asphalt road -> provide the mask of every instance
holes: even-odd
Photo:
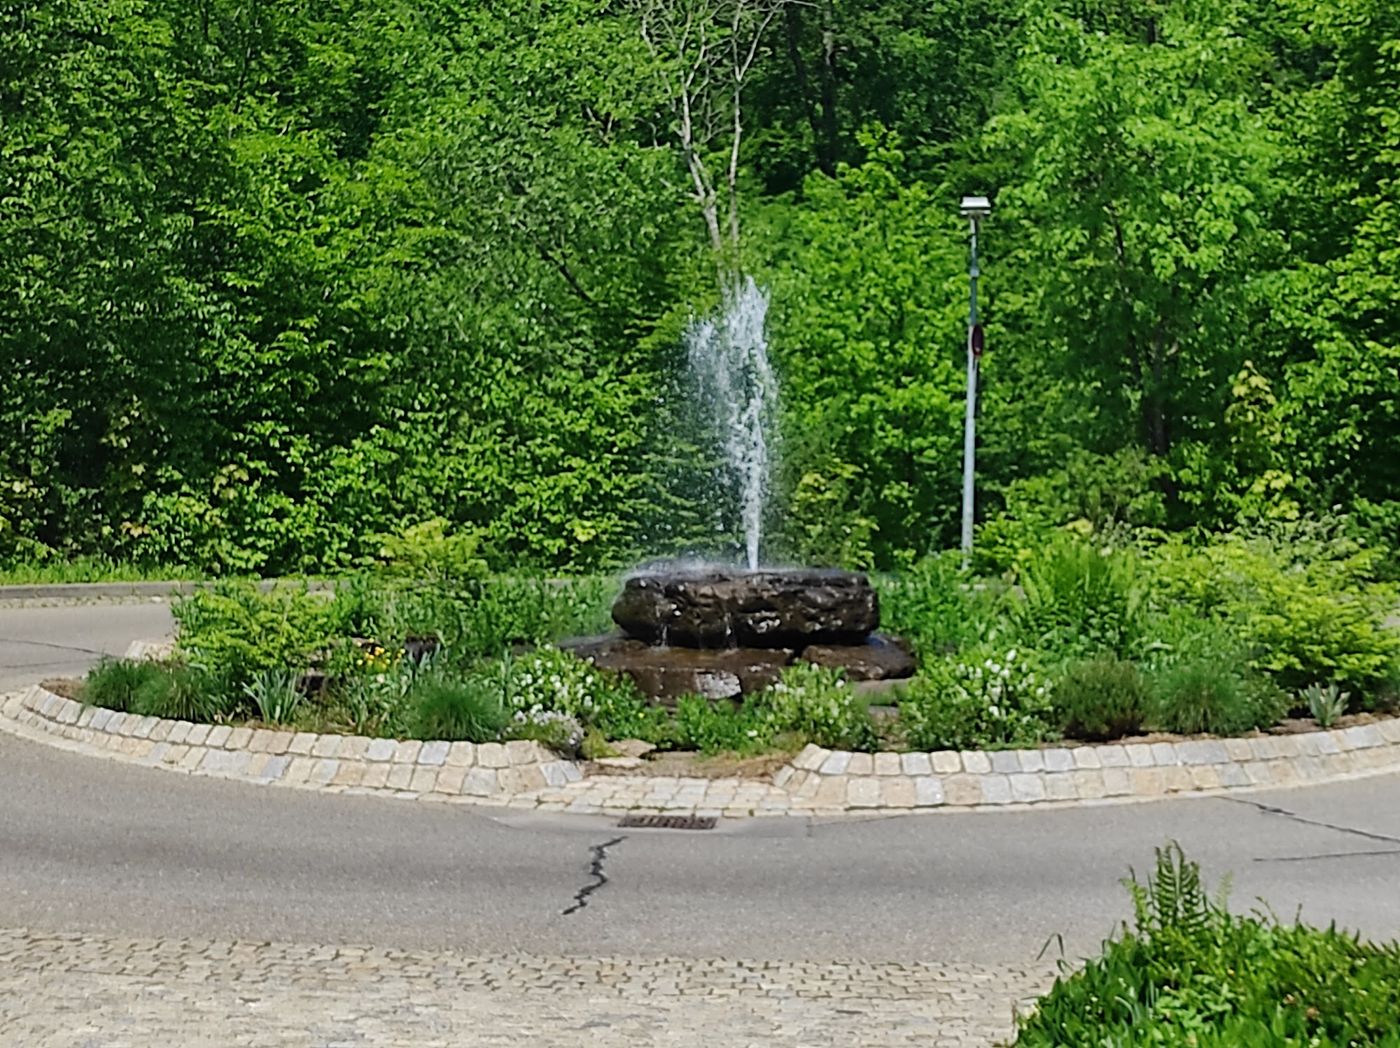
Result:
[[[1261,897],[1277,914],[1340,923],[1376,938],[1400,936],[1400,775],[1303,790],[1077,809],[816,821],[788,818],[746,821],[715,832],[624,832],[605,819],[528,816],[250,786],[79,757],[0,734],[0,926],[128,934],[462,948],[477,952],[830,960],[1024,962],[1051,942],[1072,958],[1090,953],[1130,910],[1120,880],[1131,867],[1150,867],[1155,847],[1175,838],[1215,876],[1231,872],[1235,905],[1248,909]],[[169,620],[161,605],[0,610],[0,688],[76,669],[100,651],[120,651],[131,638],[158,636]],[[581,889],[591,886],[585,907],[567,915]],[[589,869],[601,851],[602,886]]]

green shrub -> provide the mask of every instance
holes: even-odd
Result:
[[[478,554],[480,535],[475,532],[454,531],[452,523],[443,518],[436,517],[419,523],[405,526],[394,533],[377,536],[380,543],[379,560],[387,572],[405,576],[414,581],[448,580],[461,581],[480,579],[487,574],[487,564]]]
[[[1154,586],[1164,603],[1183,603],[1202,615],[1221,615],[1251,648],[1251,667],[1270,674],[1281,686],[1293,691],[1316,681],[1336,681],[1372,707],[1400,650],[1400,631],[1385,628],[1384,622],[1400,602],[1396,586],[1378,581],[1382,552],[1360,546],[1330,523],[1305,522],[1254,533],[1231,535],[1200,549],[1177,542],[1166,544],[1153,554]]]
[[[506,656],[478,671],[478,675],[489,681],[510,714],[552,712],[569,715],[586,727],[597,727],[607,738],[646,737],[653,730],[657,714],[651,710],[628,677],[596,669],[589,662],[553,647],[542,647],[519,657]]]
[[[1168,665],[1160,671],[1153,685],[1151,723],[1159,729],[1182,734],[1204,733],[1230,735],[1277,724],[1290,706],[1286,694],[1269,680],[1240,672],[1229,664],[1211,658],[1191,658]]]
[[[1145,581],[1140,576],[1137,553],[1127,550],[1105,551],[1070,533],[1058,533],[1030,557],[1019,577],[1024,598],[1012,604],[1012,616],[1022,639],[1031,646],[1047,652],[1093,655],[1104,650],[1124,658],[1131,654],[1141,638],[1147,609]]]
[[[344,628],[335,605],[327,594],[310,593],[305,587],[281,586],[264,593],[252,581],[225,581],[177,601],[171,609],[178,624],[178,646],[191,663],[206,666],[239,688],[261,672],[272,670],[304,670],[313,658],[327,651]]]
[[[133,695],[130,711],[139,715],[186,721],[209,722],[228,719],[236,714],[238,705],[227,682],[219,676],[201,668],[176,664],[160,666],[160,672],[149,676]]]
[[[89,671],[82,689],[83,702],[123,712],[130,710],[136,693],[151,679],[163,672],[162,666],[154,662],[109,658],[104,658]]]
[[[903,572],[877,579],[884,628],[910,642],[917,655],[930,658],[940,657],[983,639],[991,624],[998,585],[973,579],[960,570],[958,554],[947,553],[922,559]]]
[[[482,743],[497,740],[511,720],[495,691],[478,680],[450,678],[443,674],[429,673],[421,676],[410,686],[407,697],[411,713],[412,732],[417,738]]]
[[[799,661],[784,671],[779,681],[751,698],[750,703],[756,716],[766,723],[769,737],[790,734],[824,747],[851,750],[870,750],[876,748],[879,740],[866,706],[845,681],[843,672]]]
[[[770,726],[759,710],[751,704],[737,705],[726,700],[712,700],[699,696],[682,696],[677,703],[672,720],[670,744],[681,750],[697,750],[705,754],[730,753],[742,755],[763,752],[773,744]]]
[[[1187,861],[1177,847],[1159,850],[1156,871],[1147,883],[1128,882],[1134,901],[1134,926],[1104,945],[1103,954],[1080,967],[1070,965],[1031,1016],[1020,1020],[1016,1048],[1059,1048],[1066,1045],[1111,1045],[1120,1048],[1172,1045],[1346,1048],[1400,1046],[1400,947],[1365,944],[1347,933],[1279,923],[1268,917],[1232,915],[1222,895],[1213,898],[1203,886],[1198,865]]]
[[[506,732],[507,738],[534,741],[549,747],[561,754],[572,757],[581,755],[584,748],[586,730],[575,717],[551,711],[542,711],[531,713],[520,711],[513,716]]]
[[[930,663],[909,685],[900,701],[900,719],[910,746],[917,750],[964,749],[1005,746],[1031,746],[1054,736],[1054,716],[1043,674],[1036,667],[1034,658],[1027,652],[983,647],[972,649],[957,658]]]
[[[1149,694],[1145,679],[1133,663],[1109,657],[1072,663],[1056,683],[1052,692],[1052,704],[1065,736],[1096,741],[1106,741],[1137,733],[1141,728],[1149,709]]]

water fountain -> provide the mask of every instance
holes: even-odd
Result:
[[[705,416],[713,422],[714,436],[722,452],[727,475],[736,496],[748,569],[758,569],[764,509],[768,493],[777,413],[777,384],[768,357],[765,329],[769,296],[748,276],[724,292],[722,309],[716,317],[693,320],[684,335],[693,392]]]
[[[621,633],[569,642],[566,647],[600,667],[628,674],[645,694],[664,704],[690,693],[714,699],[734,698],[775,683],[784,668],[799,659],[842,669],[853,682],[910,677],[916,665],[900,643],[878,635],[879,599],[865,574],[831,570],[760,569],[764,509],[769,487],[777,409],[777,383],[768,358],[765,331],[768,296],[750,277],[726,292],[720,314],[691,323],[685,338],[695,397],[712,422],[739,513],[746,568],[689,566],[640,572],[628,578],[611,614]]]

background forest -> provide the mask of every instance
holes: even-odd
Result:
[[[720,282],[692,176],[694,159],[724,173],[735,145],[731,123],[705,124],[685,150],[673,85],[686,63],[643,30],[690,15],[723,46],[747,0],[0,0],[0,563],[99,555],[221,573],[327,572],[356,565],[404,525],[441,517],[479,543],[493,569],[591,570],[677,550],[715,548],[712,493],[692,481],[706,454],[689,436],[680,336],[689,317],[716,304]],[[982,544],[994,557],[1023,531],[1070,523],[1210,531],[1327,514],[1382,545],[1400,539],[1400,8],[1390,0],[824,0],[752,7],[769,20],[743,81],[733,189],[744,235],[725,248],[772,293],[769,340],[783,386],[782,455],[769,555],[893,568],[957,541],[967,250],[956,200],[968,191],[995,197],[982,242],[987,339],[980,448]]]

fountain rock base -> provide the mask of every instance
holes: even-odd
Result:
[[[844,670],[851,681],[888,680],[913,676],[915,660],[900,642],[874,633],[879,623],[878,597],[865,574],[835,571],[738,571],[726,569],[642,574],[628,580],[611,613],[622,633],[567,642],[562,646],[603,669],[627,674],[650,699],[669,706],[681,695],[696,694],[712,699],[733,699],[776,683],[784,668],[798,659]]]

